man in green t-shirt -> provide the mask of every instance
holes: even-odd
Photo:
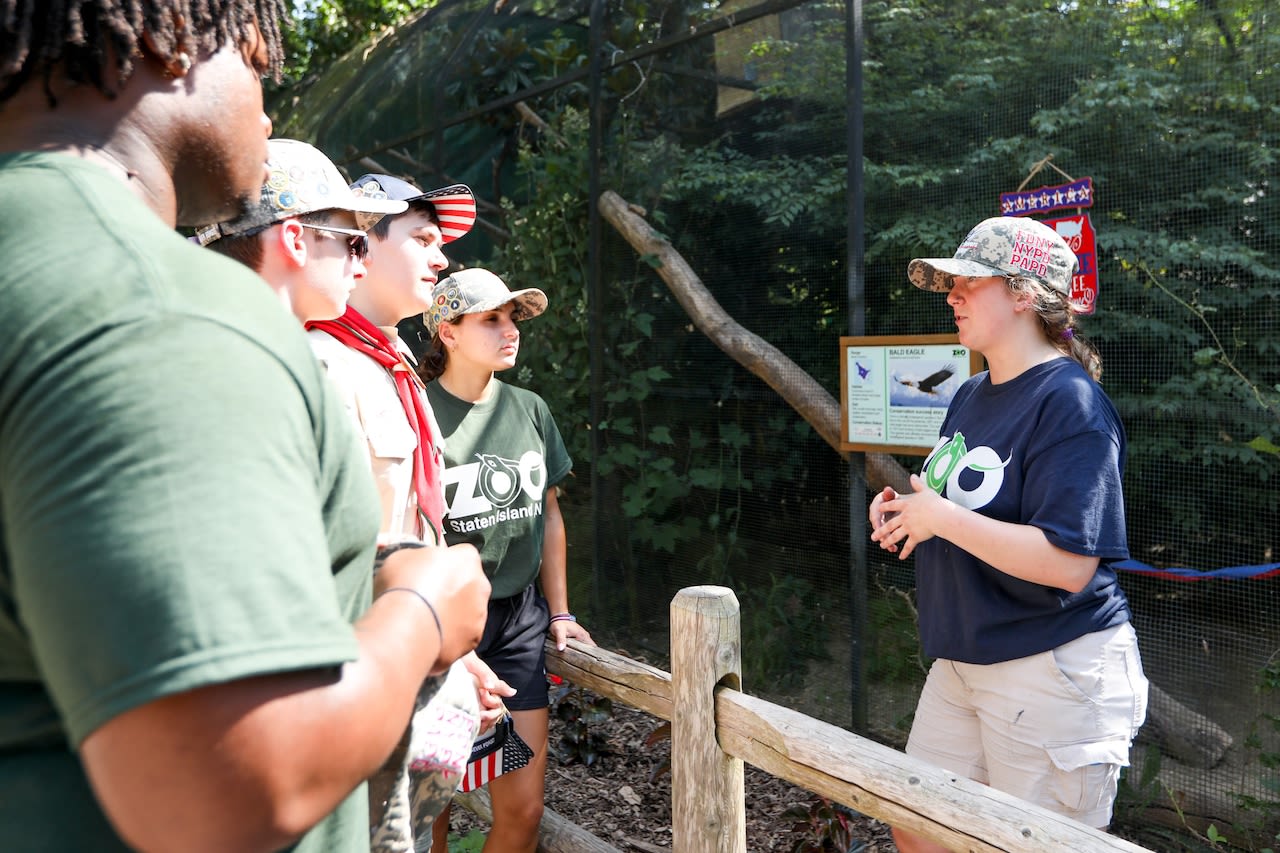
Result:
[[[366,460],[298,325],[255,275],[178,237],[173,226],[224,220],[258,197],[269,134],[258,77],[280,69],[279,0],[142,1],[123,10],[104,0],[93,11],[51,0],[16,13],[0,47],[0,249],[6,261],[0,274],[0,609],[0,836],[5,851],[363,851],[369,846],[364,780],[383,763],[405,727],[420,682],[475,646],[481,632],[489,587],[473,549],[404,549],[388,557],[374,582],[370,569],[379,516]]]

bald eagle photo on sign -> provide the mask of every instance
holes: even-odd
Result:
[[[891,361],[889,373],[889,394],[891,406],[902,408],[916,408],[937,409],[946,407],[964,378],[958,375],[955,362],[925,359],[917,360],[905,358]]]
[[[913,387],[926,394],[937,394],[936,388],[956,373],[956,366],[952,364],[938,370],[921,380],[897,379],[900,383],[909,387]]]

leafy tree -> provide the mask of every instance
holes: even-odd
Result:
[[[386,33],[388,29],[400,24],[412,14],[431,5],[431,0],[295,0],[292,4],[293,26],[285,30],[286,87],[322,70],[358,44]]]
[[[1207,566],[1271,560],[1279,534],[1275,478],[1280,472],[1280,391],[1277,257],[1280,244],[1274,186],[1280,117],[1274,107],[1280,90],[1274,58],[1278,37],[1262,3],[1240,2],[1138,4],[1126,2],[962,4],[927,1],[867,5],[865,120],[868,328],[879,334],[948,329],[945,305],[914,293],[902,272],[910,257],[949,251],[970,224],[994,213],[998,191],[1014,189],[1047,154],[1075,176],[1093,176],[1098,196],[1090,214],[1098,231],[1101,304],[1086,328],[1103,350],[1108,391],[1120,407],[1131,436],[1127,483],[1134,550],[1162,561]],[[780,70],[765,92],[774,101],[754,138],[796,139],[819,134],[843,106],[840,91],[806,68],[837,62],[840,26],[811,28],[816,38],[762,42],[756,52]],[[838,154],[760,158],[741,143],[734,152],[699,152],[699,159],[718,158],[726,168],[707,180],[696,171],[687,186],[697,194],[718,181],[726,187],[715,198],[754,195],[762,222],[778,222],[776,202],[750,188],[783,164],[815,191],[786,209],[788,222],[835,219],[834,198],[812,176],[836,165]],[[1226,498],[1249,512],[1205,512]],[[1051,172],[1038,175],[1031,187],[1066,180]]]
[[[947,305],[913,291],[902,273],[909,258],[951,250],[970,224],[995,213],[998,192],[1059,181],[1057,173],[1028,174],[1049,153],[1058,169],[1095,180],[1101,302],[1084,329],[1103,350],[1106,387],[1124,415],[1131,439],[1127,482],[1134,553],[1157,561],[1207,566],[1265,560],[1280,538],[1275,477],[1280,472],[1276,172],[1280,92],[1275,24],[1257,0],[955,3],[939,0],[865,3],[866,326],[873,335],[949,330]],[[605,78],[604,185],[643,205],[733,316],[781,348],[835,391],[837,340],[846,327],[844,4],[817,0],[798,8],[750,49],[759,96],[735,112],[716,116],[716,43],[704,38],[610,69]],[[638,567],[655,555],[685,553],[726,570],[762,542],[784,541],[799,517],[814,523],[838,555],[848,512],[839,500],[819,507],[813,496],[842,493],[842,472],[804,426],[781,416],[770,393],[697,334],[643,261],[605,233],[607,417],[604,468],[625,481],[617,497],[627,535],[609,537],[623,564]],[[574,453],[586,471],[588,390],[586,85],[577,82],[527,101],[552,129],[537,133],[513,110],[491,113],[429,145],[426,136],[404,144],[411,160],[440,164],[503,204],[503,230],[486,259],[519,282],[552,288],[557,319],[531,328],[522,377],[553,397],[559,417],[581,425]],[[282,118],[280,126],[359,150],[585,67],[585,6],[543,2],[528,16],[469,17],[481,3],[430,10],[383,38],[376,49],[336,64],[298,98],[316,103],[308,118]],[[605,52],[610,56],[682,31],[717,11],[699,2],[611,3]],[[355,32],[381,26],[392,7],[353,1],[351,23],[324,33]],[[1228,497],[1248,513],[1205,512]],[[429,79],[434,95],[403,84]]]

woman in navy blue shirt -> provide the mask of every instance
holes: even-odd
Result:
[[[1075,334],[1076,307],[1069,298],[1077,259],[1057,232],[1033,220],[1000,216],[974,226],[952,258],[912,260],[907,276],[919,288],[947,294],[961,342],[986,358],[988,369],[960,386],[947,410],[938,441],[905,496],[886,488],[869,507],[873,541],[903,559],[915,552],[921,640],[925,654],[935,659],[922,690],[906,752],[1095,827],[1108,827],[1121,766],[1127,766],[1130,743],[1145,718],[1147,690],[1126,600],[1111,564],[1128,557],[1121,478],[1127,447],[1118,413],[1097,383],[1101,363],[1094,348]],[[895,828],[895,841],[904,853],[944,849],[924,839]]]

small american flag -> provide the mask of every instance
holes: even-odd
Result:
[[[498,776],[527,766],[533,756],[532,750],[516,733],[511,716],[507,715],[492,730],[473,741],[471,756],[460,784],[459,791],[467,792],[484,785]]]

